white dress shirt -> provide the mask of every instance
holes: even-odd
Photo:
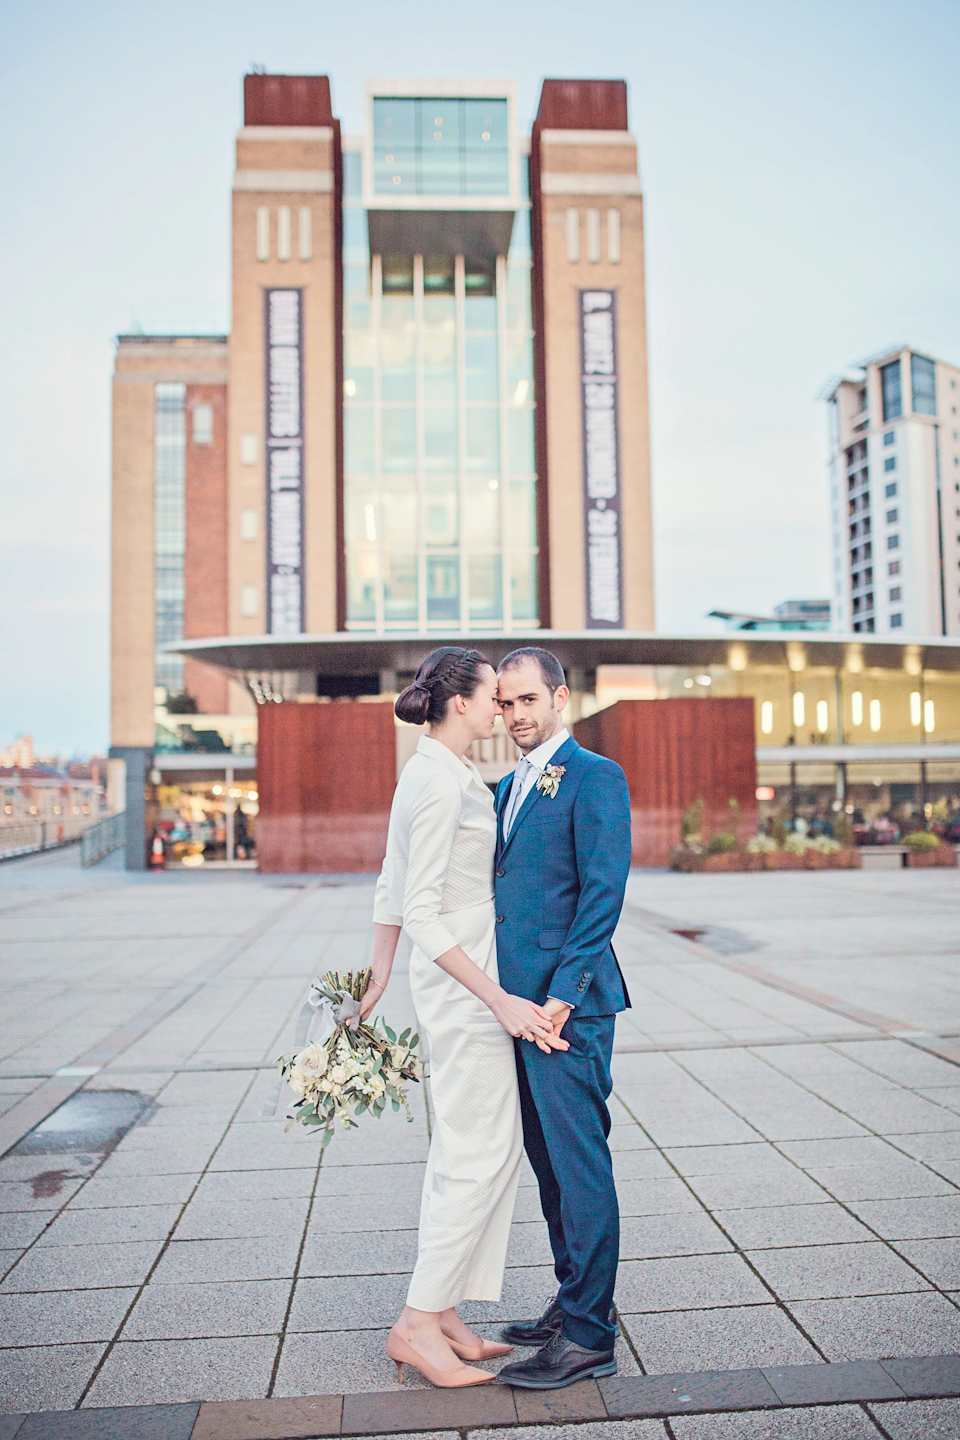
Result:
[[[528,764],[519,761],[504,812],[504,839],[508,836],[519,812],[530,790],[542,773],[558,749],[570,738],[568,730],[564,727],[546,741],[528,753],[524,758]]]

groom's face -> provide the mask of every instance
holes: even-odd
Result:
[[[520,664],[498,673],[498,697],[504,723],[511,737],[522,752],[528,753],[552,737],[561,726],[561,715],[569,694],[566,686],[560,686],[553,694],[542,677],[538,663],[531,659],[524,659]]]

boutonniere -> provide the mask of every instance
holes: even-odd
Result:
[[[555,765],[547,765],[541,772],[536,782],[535,788],[551,798],[555,798],[558,792],[561,780],[567,767]]]

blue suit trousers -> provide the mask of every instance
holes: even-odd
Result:
[[[569,1019],[561,1032],[571,1049],[545,1054],[528,1041],[515,1041],[525,1148],[538,1181],[543,1212],[547,1221],[563,1313],[563,1334],[572,1341],[591,1350],[613,1350],[615,1333],[609,1319],[614,1292],[619,1254],[619,1210],[608,1143],[611,1122],[606,1102],[612,1090],[611,1061],[616,1016],[606,1015]]]

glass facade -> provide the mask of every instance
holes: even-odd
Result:
[[[537,623],[537,550],[529,209],[516,211],[508,254],[491,260],[456,254],[383,256],[370,253],[366,213],[361,200],[360,154],[345,154],[344,237],[344,386],[345,434],[344,497],[348,628],[378,631],[507,629]],[[404,135],[423,138],[423,114],[446,121],[459,115],[458,143],[460,185],[471,154],[463,126],[475,118],[478,125],[503,105],[502,142],[506,156],[506,101],[375,101],[375,126],[406,116]],[[426,162],[412,144],[417,183],[441,183],[439,161]]]
[[[183,638],[184,605],[186,413],[185,398],[186,386],[182,383],[159,383],[155,385],[154,464],[154,555],[155,577],[155,684],[174,694],[183,690],[183,659],[160,653],[160,646]]]
[[[373,189],[377,194],[475,196],[507,195],[509,188],[508,106],[504,98],[374,98],[373,103]]]

